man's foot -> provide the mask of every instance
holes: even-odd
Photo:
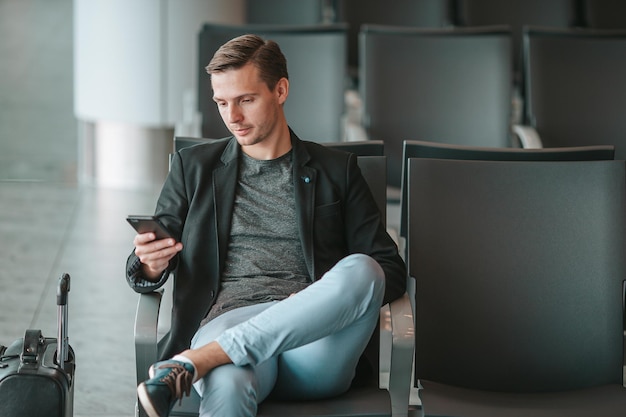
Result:
[[[150,379],[141,383],[138,387],[137,391],[139,400],[149,417],[167,417],[177,400],[182,401],[183,394],[189,396],[193,381],[194,371],[193,364],[175,360],[168,360],[153,364],[150,368],[149,373]]]

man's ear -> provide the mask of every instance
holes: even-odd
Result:
[[[289,83],[288,79],[283,77],[277,83],[275,89],[279,102],[279,104],[283,104],[286,100],[288,96],[289,92]]]

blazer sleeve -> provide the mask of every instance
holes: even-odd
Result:
[[[182,229],[188,206],[184,178],[183,165],[179,154],[177,152],[172,159],[172,165],[163,187],[157,203],[155,213],[168,229],[176,237],[177,241],[181,241]],[[163,273],[157,282],[145,279],[141,271],[141,263],[139,259],[135,254],[133,249],[126,262],[126,278],[129,285],[133,290],[139,293],[144,293],[153,291],[164,285],[171,273],[176,267],[178,259],[178,255],[171,260],[169,266]]]

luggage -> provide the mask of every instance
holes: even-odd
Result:
[[[0,346],[0,417],[73,417],[74,376],[75,364],[74,353],[68,342],[67,331],[67,300],[70,287],[70,276],[64,273],[59,280],[57,294],[58,316],[58,333],[56,338],[44,337],[41,331],[32,329],[26,330],[24,338],[16,340],[8,347]]]

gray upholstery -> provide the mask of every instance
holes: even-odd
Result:
[[[364,141],[336,142],[329,143],[325,143],[325,145],[336,149],[354,153],[359,156],[384,156],[384,142],[381,140],[366,140]]]
[[[393,0],[392,7],[386,2],[378,0],[337,0],[338,5],[337,9],[338,15],[337,21],[345,22],[349,25],[348,36],[348,63],[350,68],[357,72],[359,64],[358,35],[362,25],[369,24],[375,24],[395,26],[408,26],[424,28],[437,28],[450,26],[452,18],[452,8],[451,1],[437,0]],[[353,74],[356,78],[359,74]]]
[[[602,31],[582,30],[570,31],[529,28],[525,34],[525,77],[526,95],[525,123],[534,127],[539,135],[544,147],[580,146],[602,144],[616,146],[616,159],[626,159],[626,121],[623,110],[626,106],[626,85],[623,78],[626,73],[626,31]]]
[[[364,354],[368,358],[368,362],[375,365],[379,362],[381,338],[387,336],[391,338],[390,357],[384,359],[389,376],[388,389],[381,389],[378,378],[379,374],[377,368],[372,374],[356,372],[361,377],[349,392],[338,397],[320,401],[290,402],[266,400],[259,407],[258,416],[265,417],[327,416],[332,417],[377,417],[406,416],[408,411],[413,349],[413,321],[411,303],[406,293],[405,296],[384,307],[381,311],[389,325],[384,332],[375,332]],[[157,323],[162,303],[166,305],[163,291],[139,295],[135,326],[135,340],[137,375],[137,383],[141,382],[148,378],[147,370],[157,359],[157,345],[159,337],[157,330]],[[343,143],[325,143],[324,145],[364,155],[358,157],[358,163],[385,220],[386,203],[385,192],[386,188],[385,169],[386,157],[382,155],[381,142],[354,142],[354,149]],[[197,416],[200,400],[196,391],[192,390],[191,396],[175,407],[171,416]],[[189,146],[209,142],[213,139],[184,137],[174,137],[174,152]],[[137,409],[138,415],[143,416],[143,410]],[[171,304],[171,294],[167,294],[168,300]]]
[[[444,159],[510,161],[576,161],[599,160],[609,160],[614,159],[615,148],[611,145],[558,148],[527,149],[511,148],[492,148],[443,144],[431,142],[406,140],[403,145],[401,200],[400,236],[407,238],[407,186],[408,164],[409,158],[429,158]]]
[[[198,106],[203,118],[202,125],[202,135],[206,137],[224,137],[230,135],[226,128],[212,99],[210,78],[205,69],[218,48],[227,41],[237,36],[249,33],[255,33],[278,43],[287,60],[290,84],[289,98],[285,104],[285,112],[291,126],[301,139],[319,142],[329,142],[340,141],[342,136],[341,121],[344,111],[344,96],[347,72],[346,55],[346,45],[347,27],[342,24],[305,26],[271,25],[247,25],[229,26],[205,24],[199,35]]]
[[[440,160],[436,159],[409,159],[409,274],[416,279],[416,332],[415,377],[421,382],[420,395],[425,415],[499,416],[623,416],[626,409],[626,390],[623,386],[623,287],[626,276],[625,171],[624,161],[557,162]]]
[[[292,0],[245,0],[246,16],[246,22],[252,24],[275,24],[298,25],[313,25],[323,23],[324,17],[325,0],[299,0],[296,2]]]
[[[337,142],[325,143],[326,146],[353,153],[358,155],[358,164],[375,198],[382,215],[383,221],[386,221],[387,206],[386,201],[386,175],[379,175],[386,172],[386,157],[384,167],[380,165],[379,157],[384,156],[384,142],[372,140],[371,141]]]
[[[502,24],[511,26],[513,35],[513,58],[516,81],[521,81],[522,65],[522,30],[524,26],[529,25],[564,28],[577,26],[581,19],[577,4],[578,0],[487,0],[457,0],[457,9],[456,24],[462,26],[481,26]]]
[[[583,11],[583,15],[584,25],[587,27],[601,29],[626,29],[626,3],[622,0],[581,0]]]
[[[510,32],[504,27],[438,30],[365,25],[360,33],[360,90],[363,102],[364,124],[371,139],[385,141],[385,154],[389,157],[388,172],[388,184],[400,188],[402,159],[402,141],[407,140],[424,140],[436,142],[481,146],[505,147],[510,145],[511,90],[511,45]]]

